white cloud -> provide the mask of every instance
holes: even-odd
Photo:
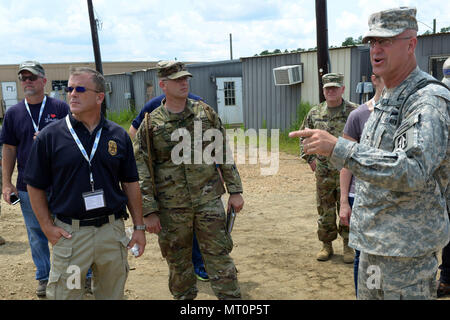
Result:
[[[173,59],[196,61],[213,61],[229,59],[229,33],[233,34],[233,58],[252,56],[264,50],[290,50],[300,48],[308,49],[316,46],[315,3],[310,0],[234,0],[222,1],[200,0],[94,0],[93,4],[97,18],[102,22],[99,37],[103,61],[123,61]],[[0,4],[0,36],[2,40],[0,64],[17,63],[24,58],[33,58],[47,62],[94,61],[86,0],[63,0],[59,1],[41,0],[2,0]],[[425,32],[433,23],[433,18],[437,18],[437,30],[450,25],[450,3],[436,0],[423,1],[413,0],[340,0],[327,1],[328,15],[329,45],[338,46],[348,37],[358,38],[367,31],[367,19],[372,12],[402,5],[409,5],[418,7],[419,34]]]

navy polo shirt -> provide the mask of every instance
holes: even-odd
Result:
[[[17,150],[17,164],[18,172],[16,188],[21,191],[27,192],[26,185],[23,181],[23,175],[25,171],[30,150],[34,140],[33,139],[35,131],[29,114],[26,109],[24,100],[19,103],[9,108],[6,112],[3,122],[3,128],[0,137],[0,144],[6,144],[16,146]],[[67,115],[69,111],[69,106],[63,101],[47,97],[47,99],[40,123],[38,125],[40,131],[49,124],[57,121]],[[34,121],[37,125],[41,104],[28,104]]]
[[[162,101],[165,97],[165,95],[164,94],[153,98],[147,102],[141,110],[137,117],[132,121],[132,126],[136,129],[138,129],[144,118],[144,116],[146,112],[150,113],[158,107],[160,106]],[[188,96],[189,99],[198,100],[196,101],[203,100],[204,99],[199,96],[189,93]]]
[[[131,139],[125,130],[118,125],[102,117],[100,122],[91,135],[83,124],[69,115],[72,126],[89,156],[93,146],[96,135],[99,129],[103,127],[97,150],[91,163],[95,190],[103,189],[106,207],[92,210],[86,211],[82,194],[92,191],[89,175],[89,164],[82,154],[71,134],[64,119],[47,127],[39,134],[32,147],[24,179],[26,183],[36,188],[44,190],[50,187],[49,207],[52,214],[82,220],[115,213],[121,211],[125,212],[128,199],[120,186],[120,182],[135,182],[139,180]]]

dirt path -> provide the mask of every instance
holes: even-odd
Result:
[[[238,275],[242,293],[244,299],[272,300],[323,299],[354,300],[353,265],[342,263],[342,243],[340,239],[334,241],[335,255],[327,262],[316,262],[315,255],[320,248],[316,232],[315,179],[308,166],[294,156],[280,153],[280,168],[276,176],[261,176],[258,165],[240,165],[239,169],[244,185],[245,208],[237,218],[233,233],[234,248],[231,254],[239,271]],[[3,202],[0,220],[0,234],[7,240],[7,244],[0,247],[0,299],[38,299],[34,292],[37,284],[34,278],[35,271],[19,206],[10,206]],[[131,270],[126,284],[126,299],[172,299],[167,286],[168,278],[168,267],[160,252],[156,236],[147,234],[147,248],[142,258],[136,259],[130,255],[129,260]],[[198,299],[216,299],[208,283],[198,282],[199,292]]]

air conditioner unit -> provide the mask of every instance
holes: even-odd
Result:
[[[284,66],[276,68],[273,69],[274,79],[275,85],[292,85],[298,83],[302,83],[303,81],[303,65],[301,64],[299,65],[294,65]]]

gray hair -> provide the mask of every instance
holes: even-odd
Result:
[[[70,76],[75,75],[79,75],[87,73],[91,75],[92,80],[95,85],[97,91],[105,93],[105,79],[103,75],[99,72],[94,69],[87,67],[75,67],[70,69]]]

